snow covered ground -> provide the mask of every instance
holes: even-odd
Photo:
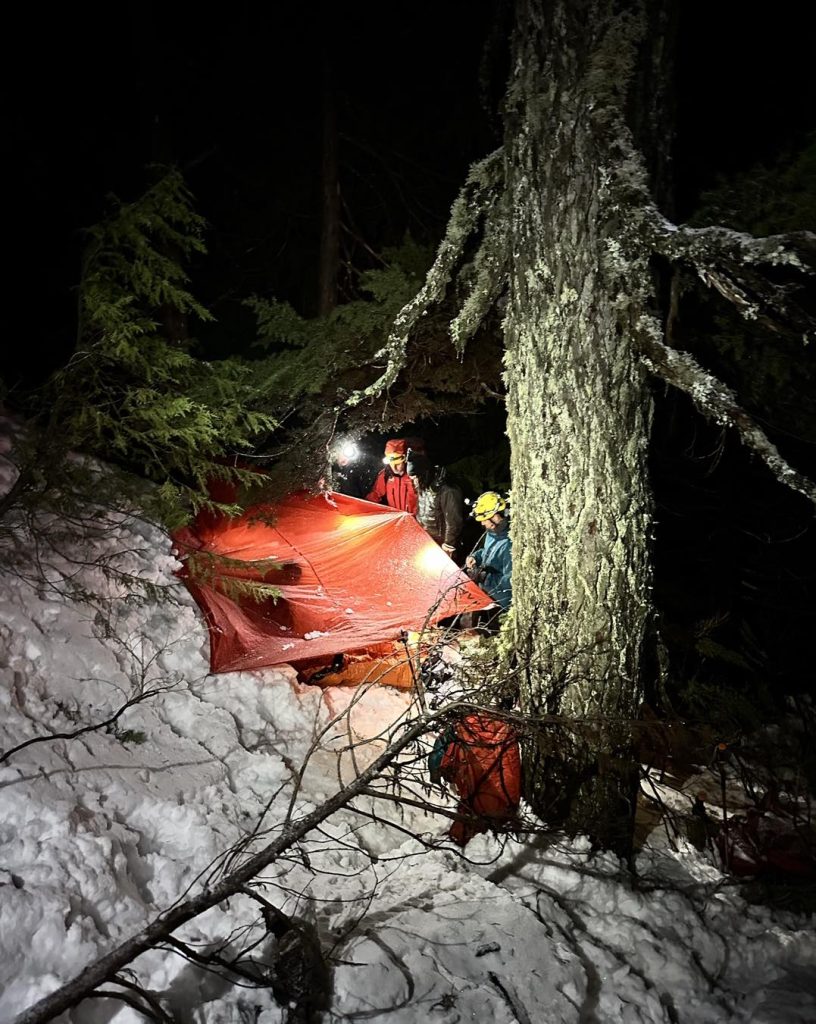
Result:
[[[358,696],[349,718],[329,724],[355,697],[350,691],[302,687],[290,668],[209,676],[206,629],[190,596],[173,582],[174,560],[166,537],[133,519],[74,550],[87,556],[116,550],[122,569],[171,588],[169,600],[138,600],[133,589],[55,555],[40,567],[40,583],[7,572],[0,583],[0,745],[4,751],[37,737],[53,737],[20,749],[0,764],[0,1021],[5,1023],[174,904],[235,866],[227,852],[257,828],[273,838],[287,814],[301,764],[309,762],[293,804],[295,819],[318,805],[354,774],[349,740],[361,765],[384,747],[378,736],[411,710],[409,696],[380,686]],[[674,854],[656,839],[641,857],[636,887],[611,857],[591,857],[585,843],[540,839],[527,845],[478,836],[462,856],[445,841],[446,823],[409,806],[378,802],[379,823],[344,808],[263,874],[266,897],[284,910],[314,922],[333,965],[331,1020],[452,1023],[462,1021],[532,1024],[629,1022],[794,1024],[816,1020],[816,941],[812,920],[747,904],[710,859],[689,847]],[[168,950],[146,952],[132,965],[141,985],[155,994],[174,1019],[185,1024],[275,1023],[284,1019],[269,992],[228,985]],[[241,893],[180,928],[177,934],[200,950],[231,939],[257,919],[257,905]],[[145,1019],[135,1009],[111,999],[91,999],[59,1018],[84,1024],[127,1024]],[[67,574],[109,600],[95,605],[65,598],[60,581]],[[108,727],[68,739],[58,737],[107,718],[138,694],[147,694]]]

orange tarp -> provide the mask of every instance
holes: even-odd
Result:
[[[362,649],[308,662],[299,662],[297,668],[302,681],[323,687],[378,684],[405,690],[411,689],[414,684],[417,657],[416,634],[411,634],[412,642],[408,648],[401,642],[381,643]]]
[[[181,560],[194,551],[231,560],[219,568],[220,577],[263,580],[280,588],[280,599],[260,602],[230,597],[223,586],[192,581],[184,570],[182,574],[209,624],[211,672],[222,672],[307,661],[397,640],[403,630],[419,631],[449,616],[487,607],[493,602],[455,565],[410,514],[336,493],[313,495],[298,493],[273,506],[252,509],[238,518],[201,515],[193,527],[177,532],[173,538]],[[248,563],[271,559],[282,564],[280,570],[264,575]]]

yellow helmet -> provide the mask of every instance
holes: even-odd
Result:
[[[492,491],[486,491],[476,499],[470,515],[478,522],[483,523],[487,521],[497,514],[502,514],[505,512],[507,505],[506,501],[496,492]]]

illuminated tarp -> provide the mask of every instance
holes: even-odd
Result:
[[[238,519],[201,516],[195,526],[178,532],[173,538],[182,561],[193,552],[230,559],[217,567],[220,577],[263,580],[280,588],[281,598],[257,603],[249,599],[229,597],[223,584],[202,585],[181,572],[209,624],[211,672],[223,672],[311,660],[397,639],[402,630],[417,631],[448,616],[484,608],[493,603],[428,536],[412,515],[340,494],[296,494],[275,505],[251,510]],[[268,559],[282,563],[282,569],[262,577],[257,569],[239,564]]]

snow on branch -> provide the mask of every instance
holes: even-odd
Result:
[[[393,384],[405,364],[408,337],[417,322],[434,303],[442,300],[456,265],[462,256],[466,244],[484,216],[489,214],[496,202],[503,176],[503,149],[498,149],[472,166],[464,185],[453,205],[446,232],[423,286],[415,297],[405,305],[396,318],[385,345],[374,358],[388,360],[385,370],[372,384],[350,396],[346,401],[347,407],[355,407],[368,398],[376,397]]]
[[[744,318],[757,321],[774,330],[785,327],[800,332],[806,340],[814,334],[814,320],[791,299],[789,285],[772,281],[760,268],[787,267],[804,274],[812,274],[816,259],[816,234],[806,231],[762,237],[756,237],[721,226],[701,228],[676,227],[652,207],[650,221],[650,239],[656,251],[673,262],[685,262],[693,266],[704,283],[714,288],[738,309]]]
[[[689,395],[700,412],[719,423],[735,428],[742,442],[762,459],[778,480],[806,497],[816,506],[816,484],[792,468],[752,417],[740,406],[734,393],[724,384],[704,371],[690,354],[670,348],[659,337],[653,320],[643,326],[644,351],[643,361],[651,372]]]

